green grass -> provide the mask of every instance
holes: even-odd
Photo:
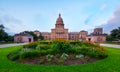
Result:
[[[18,49],[22,48],[22,46],[16,46],[18,47],[14,47],[4,48],[0,49],[0,72],[120,72],[120,49],[108,48],[107,46],[106,50],[108,51],[108,55],[109,55],[106,59],[100,60],[96,62],[90,64],[76,65],[67,66],[59,65],[60,66],[54,65],[49,66],[47,65],[48,66],[44,65],[35,65],[23,64],[11,61],[7,58],[7,55],[11,52]]]
[[[120,45],[120,42],[117,43],[113,42],[105,42],[105,44],[111,44]]]

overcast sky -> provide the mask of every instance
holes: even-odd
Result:
[[[8,33],[13,34],[18,33],[26,30],[31,31],[38,30],[42,32],[50,32],[52,27],[53,29],[55,26],[56,19],[58,18],[58,15],[60,12],[64,21],[65,27],[69,29],[69,32],[73,31],[78,32],[82,30],[86,30],[90,32],[92,32],[93,29],[97,27],[103,27],[105,33],[109,33],[111,30],[120,26],[120,0],[0,0],[0,24],[2,24],[7,28],[5,29]]]

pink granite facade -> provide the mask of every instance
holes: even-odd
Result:
[[[94,32],[87,36],[86,40],[91,41],[97,43],[105,42],[106,40],[106,34],[103,34],[103,29],[101,28],[96,28],[95,27]]]
[[[24,43],[33,42],[33,36],[29,34],[22,32],[23,33],[15,34],[14,37],[14,42],[19,43]]]

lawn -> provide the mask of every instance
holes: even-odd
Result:
[[[0,72],[120,72],[120,49],[108,48],[107,46],[106,49],[108,51],[108,55],[109,55],[106,59],[100,60],[96,62],[90,64],[74,65],[68,66],[58,65],[60,66],[54,65],[49,66],[47,65],[36,65],[22,64],[11,61],[7,58],[7,55],[11,52],[18,49],[22,48],[22,46],[18,46],[16,47],[12,47],[4,48],[0,49]]]

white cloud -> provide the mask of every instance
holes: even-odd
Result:
[[[100,8],[101,12],[102,11],[107,7],[107,4],[105,2]]]
[[[4,9],[0,9],[0,24],[3,24],[6,28],[5,27],[6,32],[11,33],[15,32],[13,33],[20,32],[22,30],[20,29],[22,25],[24,27],[21,20],[18,19],[13,16],[7,14]],[[3,12],[3,10],[4,10],[4,11]]]
[[[103,27],[106,33],[108,33],[113,29],[119,27],[120,27],[120,8],[118,8],[114,13],[112,16],[113,17],[109,19],[111,20],[108,20],[106,24],[99,26],[102,27]]]

